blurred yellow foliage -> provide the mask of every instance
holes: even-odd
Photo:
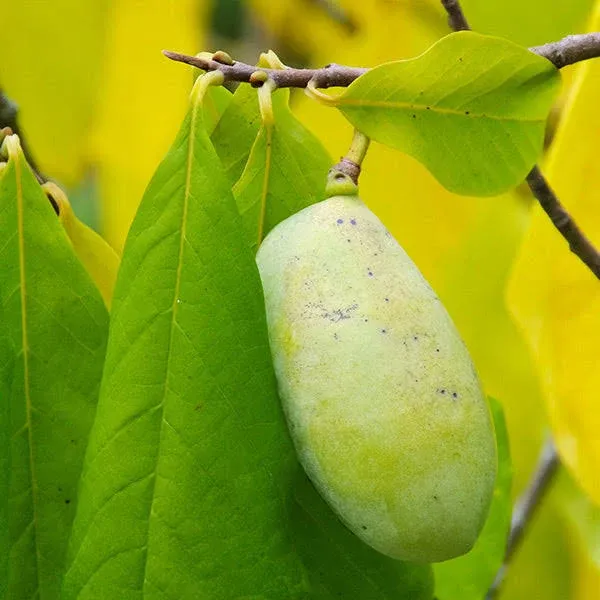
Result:
[[[568,247],[540,208],[536,206],[531,224],[514,270],[509,290],[510,304],[526,334],[537,359],[540,376],[548,403],[550,417],[560,454],[580,484],[595,501],[600,504],[600,435],[600,409],[597,402],[600,377],[598,366],[598,338],[600,334],[600,286],[597,279],[579,259],[568,251]],[[600,63],[593,61],[576,66],[577,74],[544,170],[551,186],[567,209],[596,246],[600,245],[600,169],[597,139],[588,133],[600,129]],[[600,26],[600,2],[590,28],[596,31]]]
[[[109,243],[118,250],[123,246],[127,232],[147,184],[174,137],[185,112],[192,81],[190,69],[181,65],[175,65],[161,55],[161,50],[165,48],[194,54],[202,41],[200,37],[202,16],[207,10],[195,0],[113,0],[106,54],[102,76],[102,92],[97,109],[97,117],[91,141],[91,159],[98,169],[102,202],[102,230]]]
[[[42,171],[70,186],[81,177],[85,160],[86,139],[94,117],[95,105],[101,82],[101,70],[106,28],[111,0],[96,0],[92,2],[77,0],[54,0],[47,2],[33,0],[3,1],[0,12],[2,20],[2,57],[0,61],[0,86],[19,106],[19,117],[29,145]]]

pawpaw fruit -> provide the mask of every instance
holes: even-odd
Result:
[[[444,561],[468,552],[479,535],[491,503],[496,471],[496,446],[492,418],[469,354],[441,301],[404,250],[356,194],[356,187],[344,180],[336,188],[343,193],[306,208],[276,226],[264,240],[256,257],[263,285],[270,344],[284,412],[300,462],[319,492],[347,527],[372,548],[397,559],[424,562]]]

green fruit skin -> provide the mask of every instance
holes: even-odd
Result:
[[[374,214],[355,196],[336,196],[305,209],[279,224],[265,239],[256,257],[263,284],[272,355],[286,419],[301,463],[317,489],[350,530],[376,550],[393,558],[421,562],[439,562],[464,554],[472,547],[485,521],[493,493],[497,459],[493,423],[469,354],[444,307],[419,270]]]

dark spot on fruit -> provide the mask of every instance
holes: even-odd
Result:
[[[339,337],[337,333],[335,333],[334,332],[333,337],[335,340],[339,340]]]
[[[426,110],[430,110],[432,108],[430,106],[426,106]]]
[[[458,398],[458,394],[455,392],[453,392],[452,395],[453,398]]]
[[[416,119],[416,114],[412,114],[412,118],[415,119]]]
[[[352,241],[349,239],[347,239],[347,242],[349,243]]]
[[[458,60],[460,61],[458,62],[460,62],[464,61],[463,60],[462,56],[461,58],[460,56]]]
[[[470,114],[470,111],[464,111],[466,112],[463,114],[468,115]]]
[[[415,335],[414,337],[413,335],[413,339],[414,341],[418,341],[418,336]]]
[[[440,349],[438,348],[436,348],[436,352],[439,353],[440,351]]]
[[[369,269],[371,268],[367,268],[368,270],[368,275],[369,277],[373,277],[373,272]]]
[[[339,218],[337,220],[338,225],[339,224],[343,224],[343,219]]]
[[[195,411],[199,411],[202,407],[202,404],[197,404],[194,409]]]
[[[368,319],[365,318],[364,321],[365,323],[368,322]]]
[[[445,389],[441,389],[440,391],[439,389],[440,394],[445,395],[446,391]]]
[[[367,530],[367,526],[363,525],[362,524],[362,529],[365,530]]]
[[[355,219],[351,219],[350,221],[351,225],[355,226],[356,225],[356,221]]]
[[[433,495],[433,499],[436,500],[438,500],[439,499],[437,495]]]
[[[384,298],[385,303],[386,302],[389,302],[389,298],[385,297],[387,298]]]
[[[387,332],[387,330],[385,329],[381,329],[381,333],[384,334],[388,333]]]
[[[71,500],[69,499],[65,499],[65,504],[68,504],[66,505],[70,504]]]

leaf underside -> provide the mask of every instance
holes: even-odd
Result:
[[[407,153],[423,163],[445,188],[453,192],[468,195],[497,195],[521,183],[542,152],[546,119],[559,86],[561,76],[549,61],[511,42],[466,31],[451,34],[443,38],[422,55],[413,59],[384,64],[371,70],[351,84],[334,103],[352,124],[373,139]]]

